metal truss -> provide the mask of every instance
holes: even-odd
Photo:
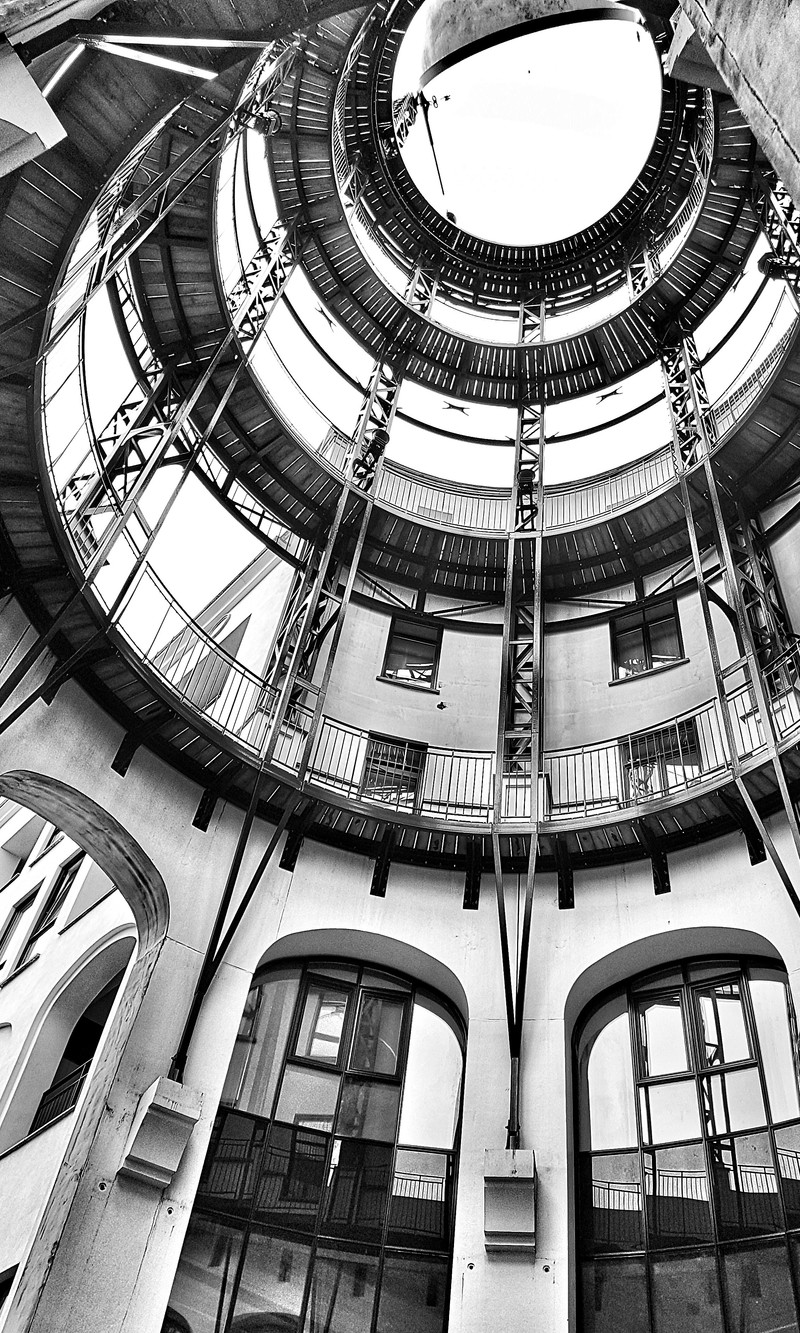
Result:
[[[771,248],[771,255],[763,257],[759,264],[760,269],[769,276],[779,277],[785,280],[799,309],[800,307],[800,212],[786,187],[773,171],[756,169],[753,174],[751,202]]]
[[[715,426],[694,341],[689,337],[669,343],[662,348],[661,359],[672,430],[673,455],[676,473],[680,474],[700,463],[714,439]]]
[[[207,442],[265,330],[267,320],[298,259],[302,244],[298,229],[276,225],[231,296],[232,317],[230,326],[188,390],[181,387],[174,363],[161,366],[154,362],[99,436],[86,461],[89,467],[73,476],[62,493],[70,532],[78,548],[87,554],[86,579],[88,584],[104,563],[112,544],[126,527],[154,473],[167,463],[181,461],[192,467]],[[190,416],[205,392],[209,389],[221,370],[229,376],[208,425],[199,433]],[[238,337],[244,354],[230,359]],[[103,527],[109,511],[115,518]]]
[[[675,469],[678,477],[695,575],[714,676],[719,714],[725,737],[728,760],[736,784],[752,815],[754,808],[745,785],[739,745],[732,721],[733,695],[741,692],[743,680],[773,771],[796,850],[800,857],[800,827],[781,761],[768,689],[770,663],[785,649],[788,624],[765,544],[738,504],[726,517],[723,489],[718,480],[712,455],[713,439],[707,394],[693,342],[686,338],[679,348],[667,348],[662,354],[672,418]],[[710,605],[712,598],[698,543],[698,529],[703,518],[710,523],[711,539],[722,576],[725,597],[713,596],[734,626],[740,657],[723,669]],[[785,884],[788,876],[759,820],[759,830]],[[672,400],[691,405],[692,427],[675,411]],[[685,462],[687,437],[694,440],[690,462]],[[690,470],[695,470],[694,485],[689,484]]]
[[[542,580],[544,495],[543,478],[544,410],[526,398],[518,405],[513,486],[510,502],[503,628],[502,663],[495,770],[494,827],[492,839],[498,919],[505,990],[511,1066],[511,1086],[507,1147],[518,1147],[521,1139],[519,1080],[526,982],[541,810],[542,666],[543,624]],[[530,834],[520,944],[515,979],[512,974],[503,871],[497,830],[502,822],[519,820]]]
[[[216,102],[195,92],[130,155],[105,185],[98,202],[98,214],[102,228],[99,243],[69,273],[69,279],[83,290],[70,307],[53,322],[39,357],[44,357],[84,313],[91,298],[125,267],[135,252],[160,226],[178,202],[209,169],[228,144],[231,134],[241,132],[251,111],[263,112],[271,98],[289,75],[300,56],[299,41],[283,43],[266,82],[248,91],[237,107],[209,117],[209,112],[219,112]],[[158,134],[170,123],[186,131],[195,142],[163,171],[146,170],[143,183],[136,177]],[[125,206],[121,205],[125,196],[133,192],[136,196]],[[50,304],[53,311],[60,295],[56,294]]]
[[[265,762],[271,762],[282,733],[290,726],[302,740],[297,774],[303,780],[322,719],[324,705],[344,621],[356,579],[373,506],[370,490],[380,469],[393,422],[404,363],[388,351],[375,365],[350,447],[343,484],[332,522],[308,572],[297,571],[284,607],[278,637],[270,660],[268,680],[279,691],[264,749]],[[342,554],[354,512],[354,497],[364,492],[353,552],[349,559],[344,589],[340,591],[343,568]],[[324,643],[330,636],[330,644],[319,683],[311,682]]]
[[[415,266],[411,274],[405,296],[406,302],[416,311],[425,316],[429,315],[436,297],[438,285],[438,269],[434,266],[420,261]]]
[[[760,667],[766,671],[789,649],[796,645],[797,639],[791,628],[766,541],[758,517],[747,513],[739,502],[727,527],[728,535],[742,599]]]
[[[351,472],[353,481],[366,493],[370,491],[374,483],[377,467],[389,442],[391,426],[394,416],[402,371],[394,368],[385,355],[376,363],[359,417],[355,433],[356,447],[352,455]]]
[[[394,100],[392,104],[392,114],[394,131],[399,147],[402,148],[406,141],[411,130],[416,122],[419,110],[418,98],[416,94],[408,93],[401,98]]]
[[[633,301],[657,280],[660,275],[660,265],[656,254],[646,243],[641,249],[637,248],[629,257],[627,270],[629,291],[630,296]]]
[[[518,342],[523,345],[529,345],[538,344],[544,342],[545,316],[545,297],[537,295],[521,302],[519,310],[518,335]]]

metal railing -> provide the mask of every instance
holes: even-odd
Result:
[[[650,728],[575,747],[544,750],[540,780],[540,807],[545,821],[601,818],[607,814],[682,795],[696,787],[723,779],[732,767],[726,730],[718,701],[713,699]],[[384,735],[321,715],[304,776],[312,785],[352,801],[456,825],[489,825],[494,814],[495,752],[441,747]],[[278,691],[236,660],[184,611],[151,568],[144,565],[121,612],[116,629],[175,696],[254,757],[262,758],[277,710]],[[723,672],[729,725],[738,761],[762,753],[766,743],[746,665],[739,659]],[[800,730],[800,647],[792,645],[762,671],[777,739],[789,739]],[[290,702],[273,744],[272,763],[290,773],[299,775],[314,723],[316,686],[299,681],[298,699]],[[515,823],[530,817],[531,760],[519,759],[502,774],[501,818]]]
[[[543,770],[548,789],[548,817],[553,820],[595,817],[684,793],[694,787],[719,778],[729,771],[731,762],[723,720],[716,698],[653,728],[578,747],[544,751]],[[738,759],[745,759],[764,750],[765,744],[758,717],[755,697],[741,665],[727,679],[726,704]]]
[[[419,745],[397,738],[373,737],[370,732],[324,717],[310,763],[309,778],[317,785],[352,799],[441,820],[484,824],[489,822],[492,813],[494,756],[491,752],[461,750]]]
[[[92,1061],[88,1060],[69,1075],[55,1083],[43,1094],[29,1130],[29,1135],[45,1127],[74,1108],[77,1102]]]
[[[277,691],[232,656],[192,619],[166,587],[152,568],[145,564],[141,569],[116,620],[115,628],[170,691],[225,734],[243,745],[255,755],[260,755],[264,737],[277,707]]]

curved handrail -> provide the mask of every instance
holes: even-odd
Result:
[[[642,730],[587,744],[546,750],[541,765],[543,824],[581,821],[590,824],[653,802],[677,803],[694,789],[728,781],[732,766],[727,734],[730,729],[738,762],[757,758],[767,748],[746,668],[739,665],[726,679],[727,727],[717,698]],[[323,715],[304,768],[314,717],[312,705],[292,703],[274,739],[272,765],[325,793],[355,804],[454,827],[489,826],[493,822],[496,780],[494,752],[445,747],[391,737]],[[114,628],[182,706],[256,762],[262,763],[277,707],[278,691],[232,656],[182,608],[147,565],[141,571]],[[764,668],[763,676],[778,740],[790,740],[800,731],[800,649],[794,644]],[[530,819],[531,762],[520,757],[502,775],[501,822],[516,825]]]

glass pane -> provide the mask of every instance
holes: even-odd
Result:
[[[333,965],[321,964],[314,962],[311,966],[311,970],[314,974],[341,981],[345,981],[355,983],[358,973],[357,967],[344,964]]]
[[[587,1261],[583,1266],[581,1333],[644,1333],[648,1328],[647,1284],[644,1260],[632,1259]]]
[[[364,1253],[353,1255],[343,1251],[319,1247],[311,1278],[308,1301],[303,1328],[306,1333],[369,1333],[372,1317],[376,1285],[378,1261],[377,1256]]]
[[[385,1218],[391,1172],[393,1147],[388,1144],[365,1143],[357,1139],[335,1139],[326,1195],[323,1229],[328,1234],[379,1243]]]
[[[449,1160],[446,1154],[399,1149],[397,1154],[392,1182],[390,1201],[388,1244],[415,1248],[436,1249],[446,1247],[449,1233]]]
[[[234,1103],[241,1109],[259,1115],[269,1116],[272,1112],[275,1093],[280,1074],[300,983],[299,970],[287,971],[271,976],[250,992],[244,1015],[235,1047],[222,1099]],[[256,1003],[255,994],[260,997]]]
[[[398,978],[391,977],[376,971],[364,971],[362,978],[362,985],[366,988],[408,992],[411,986]]]
[[[278,1102],[276,1119],[292,1125],[331,1130],[341,1077],[335,1073],[287,1065]]]
[[[683,1024],[680,991],[669,994],[638,1001],[639,1029],[642,1053],[643,1071],[646,1077],[651,1077],[689,1070]]]
[[[800,1125],[794,1125],[775,1130],[778,1170],[782,1184],[782,1190],[787,1223],[790,1228],[800,1227]]]
[[[618,677],[625,677],[643,672],[648,668],[645,654],[643,633],[640,629],[616,634],[615,639],[615,654]]]
[[[749,1333],[797,1333],[798,1323],[785,1241],[767,1246],[748,1247],[742,1250],[727,1250],[723,1252],[725,1300],[730,1328]]]
[[[249,1215],[266,1133],[266,1125],[236,1112],[222,1112],[219,1118],[205,1163],[198,1191],[198,1200],[204,1207],[236,1214]]]
[[[645,1142],[654,1144],[684,1141],[699,1138],[701,1134],[697,1095],[694,1080],[684,1080],[679,1082],[658,1084],[640,1088],[640,1105],[642,1121],[642,1131]]]
[[[254,1212],[258,1220],[302,1231],[314,1230],[325,1177],[325,1171],[330,1141],[329,1135],[318,1131],[275,1124],[271,1129],[259,1180]]]
[[[656,1258],[652,1264],[652,1290],[654,1325],[654,1333],[721,1333],[723,1328],[715,1260],[713,1254],[703,1254],[690,1257],[676,1254]]]
[[[431,1257],[418,1257],[388,1253],[385,1258],[378,1312],[377,1333],[443,1333],[447,1291],[447,1260]]]
[[[776,1175],[768,1134],[759,1134],[724,1140],[710,1144],[711,1165],[720,1237],[724,1239],[782,1230],[783,1220]]]
[[[433,1000],[418,998],[414,1004],[405,1078],[399,1139],[404,1145],[448,1149],[453,1146],[458,1116],[463,1060],[460,1041],[453,1018]]]
[[[362,994],[350,1067],[361,1071],[390,1075],[396,1074],[399,1055],[399,1048],[405,1005],[403,1001],[378,995]]]
[[[638,1140],[636,1125],[629,1019],[626,998],[622,996],[610,1002],[589,1020],[582,1031],[578,1054],[580,1110],[580,1146],[585,1149],[604,1150],[635,1147]]]
[[[676,622],[670,617],[651,622],[649,628],[652,665],[656,667],[676,661],[680,658],[680,648]]]
[[[739,982],[727,982],[699,989],[696,993],[701,1022],[701,1035],[704,1047],[704,1064],[711,1066],[750,1059],[752,1054],[746,1030]]]
[[[642,1206],[639,1159],[638,1153],[619,1153],[606,1156],[583,1157],[580,1166],[580,1229],[584,1249],[588,1254],[643,1249]]]
[[[336,1064],[339,1053],[349,992],[322,983],[310,982],[305,1000],[301,1023],[295,1050],[295,1054],[302,1057]]]
[[[398,1086],[375,1083],[366,1080],[349,1077],[345,1082],[336,1125],[337,1133],[346,1136],[373,1139],[383,1141],[394,1141],[396,1131],[400,1090]]]
[[[648,1225],[651,1247],[658,1248],[713,1240],[712,1221],[703,1144],[692,1144],[646,1154],[645,1160]]]
[[[265,1235],[254,1229],[249,1238],[242,1278],[236,1294],[235,1311],[230,1327],[245,1333],[287,1333],[298,1328],[310,1252],[309,1243]]]
[[[197,1214],[191,1219],[169,1301],[165,1324],[183,1327],[178,1320],[183,1319],[192,1333],[218,1333],[226,1318],[241,1249],[241,1232]]]
[[[750,989],[771,1113],[773,1121],[794,1119],[800,1115],[800,1104],[788,1012],[788,997],[784,982],[755,973],[751,974]]]
[[[765,1125],[766,1117],[758,1069],[752,1068],[701,1079],[701,1086],[707,1127],[710,1135],[715,1136]]]

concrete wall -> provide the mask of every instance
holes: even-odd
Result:
[[[800,69],[797,58],[800,48],[800,12],[790,0],[696,0],[680,0],[681,5],[743,113],[761,147],[789,189],[796,203],[800,201]]]
[[[462,1005],[469,1027],[450,1328],[455,1333],[484,1333],[501,1319],[510,1330],[538,1327],[568,1333],[573,1289],[571,1240],[570,1031],[582,1004],[611,980],[667,958],[731,947],[758,935],[757,947],[783,955],[795,985],[800,970],[800,929],[770,863],[752,869],[740,838],[671,857],[672,894],[655,898],[648,865],[576,875],[576,908],[559,913],[554,879],[537,880],[524,1034],[522,1101],[524,1142],[536,1150],[540,1182],[536,1260],[486,1254],[483,1241],[483,1151],[504,1144],[509,1076],[504,1002],[494,900],[486,883],[478,912],[464,912],[462,876],[393,866],[385,900],[370,896],[371,862],[306,841],[292,874],[273,861],[204,1005],[186,1071],[186,1085],[202,1094],[203,1110],[172,1183],[163,1193],[117,1176],[138,1099],[170,1067],[242,814],[222,808],[205,835],[190,826],[200,792],[145,750],[139,750],[124,780],[110,770],[120,732],[76,686],[68,685],[50,708],[38,703],[0,741],[0,769],[28,769],[68,783],[121,821],[167,884],[170,923],[158,953],[152,951],[147,986],[134,994],[126,987],[97,1072],[75,1117],[57,1177],[81,1175],[60,1225],[55,1262],[47,1226],[55,1201],[67,1198],[63,1183],[55,1186],[22,1256],[17,1286],[0,1318],[2,1333],[137,1333],[158,1327],[167,1302],[227,1065],[253,969],[277,941],[287,954],[315,945],[385,962],[437,985]],[[66,930],[61,942],[98,939],[117,900],[112,894]],[[694,611],[680,609],[690,664],[662,677],[690,671],[698,650]],[[594,677],[596,694],[629,696],[636,683],[608,690],[606,654]],[[360,613],[352,624],[365,630],[365,651],[376,652],[378,617]],[[569,645],[583,638],[582,658],[597,627],[577,625],[555,636]],[[0,1159],[0,1188],[12,1188],[23,1156]],[[244,867],[246,877],[271,831],[259,825]],[[473,648],[498,641],[453,632],[453,640]],[[40,1153],[43,1178],[53,1170],[44,1143],[18,1152]],[[517,883],[506,884],[509,919],[517,920]],[[780,826],[775,833],[787,857],[793,853]],[[6,990],[23,995],[24,972]],[[30,967],[30,999],[37,993],[35,967]],[[348,652],[362,651],[353,637]]]

